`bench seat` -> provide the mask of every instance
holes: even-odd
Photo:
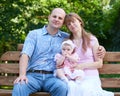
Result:
[[[120,52],[107,52],[104,59],[104,63],[103,67],[99,69],[101,81],[102,81],[102,87],[105,88],[111,88],[112,90],[117,89],[119,90],[119,91],[115,91],[115,96],[120,96],[120,57]],[[1,59],[0,64],[0,86],[13,86],[13,81],[15,80],[19,73],[19,64],[18,66],[19,61],[20,51],[9,51],[7,52],[6,52],[1,56],[0,61]],[[12,90],[2,89],[0,89],[0,96],[11,96]],[[39,92],[35,93],[30,95],[31,96],[50,96],[50,94],[45,92]]]

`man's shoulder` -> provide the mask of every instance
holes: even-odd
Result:
[[[29,31],[29,34],[33,34],[34,35],[39,33],[40,35],[42,32],[42,28],[37,28],[39,29],[34,29]]]
[[[61,36],[65,38],[68,38],[69,34],[69,33],[62,31],[61,32]]]
[[[42,28],[40,28],[36,29],[30,30],[30,32],[38,32],[42,30]]]

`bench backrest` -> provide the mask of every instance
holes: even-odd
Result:
[[[103,75],[101,77],[102,83],[102,87],[107,88],[120,88],[120,52],[107,52],[104,58],[104,63],[103,67],[99,69],[100,75]]]
[[[102,83],[102,87],[105,88],[120,88],[120,52],[107,52],[104,58],[104,63],[103,67],[99,69],[100,75],[102,75],[104,76],[101,76]],[[18,65],[20,53],[21,50],[23,45],[22,44],[18,46],[18,50],[20,51],[9,51],[5,53],[1,56],[0,67],[0,86],[3,85],[8,85],[12,86],[13,84],[13,82],[18,75],[19,71],[19,65]],[[104,75],[105,74],[105,77]]]

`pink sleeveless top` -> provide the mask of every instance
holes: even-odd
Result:
[[[90,63],[94,62],[94,56],[92,50],[92,46],[94,46],[95,42],[98,42],[97,38],[93,36],[91,36],[91,42],[90,40],[91,47],[89,48],[87,48],[86,52],[83,53],[82,50],[82,43],[81,41],[80,47],[76,48],[76,53],[79,55],[80,59],[78,64],[85,63],[85,62],[88,63],[92,62]],[[85,75],[86,76],[95,76],[99,75],[98,70],[96,69],[84,69]]]

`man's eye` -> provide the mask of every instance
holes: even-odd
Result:
[[[60,20],[64,19],[60,17],[59,17]]]
[[[53,16],[53,18],[56,18],[56,16]]]

